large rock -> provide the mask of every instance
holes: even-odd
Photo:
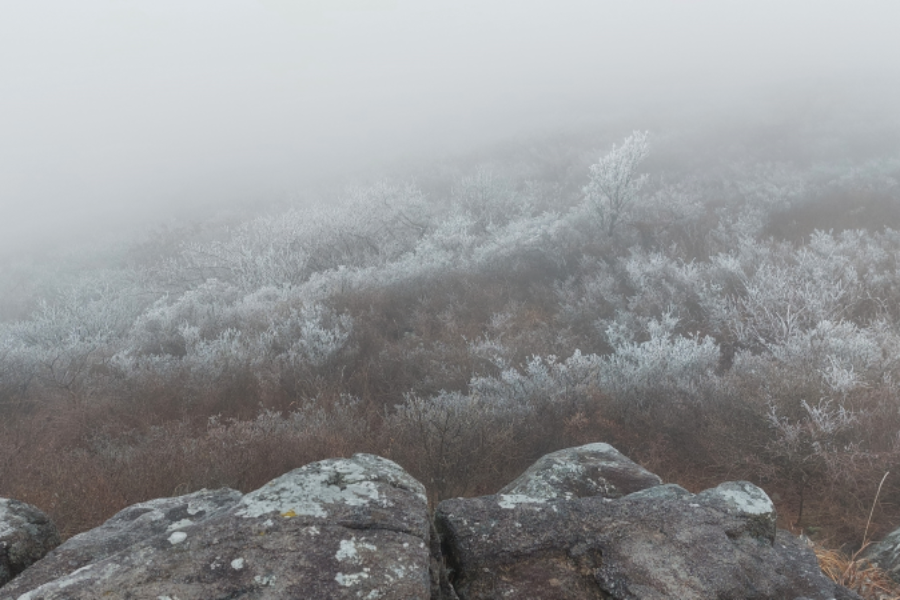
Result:
[[[16,500],[0,498],[0,587],[41,558],[60,543],[59,531],[48,516],[34,506]]]
[[[112,555],[30,589],[5,587],[0,590],[1,600],[73,600],[103,598],[136,598],[192,600],[241,597],[246,599],[313,598],[426,599],[430,597],[429,557],[429,521],[424,487],[393,462],[379,457],[359,454],[350,459],[334,459],[314,463],[288,473],[244,497],[231,508],[196,522],[180,523]]]
[[[695,495],[675,485],[656,486],[613,500],[598,496],[565,500],[540,500],[522,495],[501,494],[479,498],[446,500],[438,506],[436,521],[455,590],[461,600],[520,598],[564,600],[597,599],[646,600],[727,598],[731,600],[850,599],[859,597],[824,577],[811,550],[790,534],[776,530],[774,507],[764,492],[748,482],[731,482]]]
[[[896,581],[900,582],[900,528],[890,533],[881,541],[868,547],[864,552],[863,556],[879,567],[884,570]]]
[[[595,443],[573,448],[564,449],[544,456],[536,462],[520,476],[501,490],[500,494],[525,496],[544,499],[568,499],[593,496],[614,498],[661,484],[660,478],[629,459],[607,443]]]
[[[197,523],[222,513],[234,506],[241,500],[242,494],[235,490],[224,488],[213,491],[204,490],[179,497],[157,499],[133,505],[124,509],[99,527],[73,537],[51,552],[37,564],[23,573],[1,591],[0,595],[13,597],[86,566],[123,551],[152,537],[171,533],[188,525]]]

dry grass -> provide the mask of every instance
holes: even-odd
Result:
[[[854,591],[867,600],[900,600],[900,585],[891,578],[886,571],[861,556],[870,543],[868,537],[875,508],[889,472],[886,472],[881,479],[870,509],[864,533],[862,546],[849,557],[843,552],[814,545],[814,550],[821,568],[826,575],[838,584]]]
[[[885,571],[864,558],[859,557],[859,551],[850,556],[838,550],[829,549],[814,545],[814,550],[820,565],[824,573],[835,582],[857,593],[867,600],[900,600],[900,584],[893,581]]]

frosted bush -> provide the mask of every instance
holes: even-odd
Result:
[[[545,213],[535,217],[525,217],[514,220],[501,227],[488,227],[488,238],[474,249],[471,265],[476,269],[507,264],[513,260],[538,254],[552,259],[559,251],[560,220],[557,214]]]
[[[631,398],[637,401],[644,401],[653,393],[662,392],[678,394],[686,398],[698,398],[703,388],[713,380],[720,356],[719,347],[712,338],[695,336],[687,337],[674,335],[673,330],[679,321],[670,313],[665,313],[660,320],[650,319],[646,325],[648,340],[639,342],[633,340],[631,333],[611,325],[606,332],[615,351],[601,361],[598,380],[600,387],[622,398]]]
[[[427,204],[421,191],[411,184],[397,184],[381,181],[369,187],[350,189],[344,196],[331,203],[292,208],[279,214],[260,217],[228,230],[223,238],[204,243],[194,242],[186,245],[179,262],[168,270],[194,273],[194,278],[203,281],[213,277],[230,282],[246,292],[266,286],[296,286],[306,281],[314,273],[336,269],[342,265],[360,268],[383,264],[411,250],[423,234],[432,229],[435,211],[432,205]],[[184,279],[180,275],[172,274],[174,280]]]
[[[286,351],[287,358],[294,364],[307,364],[317,367],[324,365],[347,346],[352,330],[352,319],[347,315],[335,315],[320,306],[316,305],[311,307],[304,307],[299,311],[293,311],[289,320],[272,324],[271,331],[282,337],[288,332],[294,333],[295,338]]]
[[[223,313],[240,298],[240,292],[236,287],[216,279],[212,279],[175,298],[164,297],[157,301],[153,306],[137,319],[130,334],[130,345],[135,352],[147,354],[165,354],[182,355],[185,351],[185,341],[182,336],[182,328],[186,324],[196,327],[198,335],[205,338],[213,338],[224,330],[237,324],[224,318]]]
[[[812,329],[796,334],[782,344],[771,348],[773,358],[788,367],[818,373],[827,389],[844,394],[860,386],[882,382],[886,374],[896,367],[896,360],[890,352],[898,341],[883,327],[861,328],[849,322],[836,323],[826,320],[820,322]]]
[[[63,291],[53,302],[42,299],[30,319],[7,324],[0,332],[4,337],[2,360],[22,373],[13,377],[21,381],[20,389],[24,389],[34,379],[78,397],[86,391],[98,367],[107,364],[117,350],[117,344],[146,304],[146,298],[133,286],[114,288],[111,281],[99,278],[84,278],[76,285]]]
[[[583,260],[579,266],[580,277],[571,277],[554,285],[554,291],[559,304],[558,313],[562,322],[580,329],[582,334],[598,320],[606,318],[616,310],[624,310],[627,305],[626,294],[622,288],[620,278],[609,264],[604,261]],[[599,328],[599,332],[605,331],[605,325]]]
[[[785,208],[805,194],[809,185],[803,175],[792,166],[786,163],[764,163],[753,165],[740,165],[735,168],[733,175],[739,192],[749,205],[763,207],[768,213]]]
[[[583,355],[577,349],[567,361],[559,362],[555,356],[538,357],[534,356],[524,365],[523,369],[508,368],[503,370],[498,377],[477,377],[472,379],[469,386],[469,393],[497,405],[501,404],[515,410],[528,410],[529,403],[536,399],[547,400],[559,400],[575,395],[583,395],[597,384],[597,374],[599,359],[596,355]]]
[[[591,217],[596,220],[608,236],[612,234],[618,222],[624,219],[648,178],[647,174],[639,175],[636,170],[640,164],[649,154],[648,132],[635,131],[618,146],[614,145],[611,151],[599,159],[597,163],[590,166],[590,179],[588,185],[584,187],[584,206]]]
[[[802,414],[794,420],[780,415],[776,405],[770,404],[767,417],[775,437],[767,444],[766,451],[769,457],[787,477],[797,485],[801,498],[808,482],[823,475],[833,483],[859,485],[854,479],[861,471],[856,467],[870,461],[872,457],[865,449],[864,439],[858,434],[864,414],[849,409],[828,399],[823,399],[815,403],[802,401]],[[802,501],[798,518],[802,517]]]
[[[492,367],[501,371],[511,368],[511,364],[512,350],[506,346],[498,339],[485,336],[474,341],[468,343],[468,350],[471,355],[489,363]]]
[[[451,194],[451,201],[472,217],[479,227],[502,226],[508,222],[531,214],[533,199],[527,195],[518,193],[510,180],[497,174],[494,170],[486,166],[479,166],[474,173],[461,177],[454,185]]]
[[[628,278],[628,284],[632,291],[628,300],[628,311],[643,317],[658,315],[665,311],[670,311],[682,320],[687,320],[692,317],[689,313],[692,307],[701,307],[700,297],[705,290],[701,267],[694,262],[688,262],[677,260],[658,252],[648,253],[634,250],[624,262],[624,270]],[[700,318],[699,313],[692,318]]]

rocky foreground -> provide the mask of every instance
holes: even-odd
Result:
[[[697,494],[662,481],[606,444],[594,444],[548,454],[496,495],[443,501],[430,516],[423,486],[395,463],[372,454],[322,461],[291,471],[246,496],[229,488],[155,500],[128,507],[103,525],[59,544],[58,532],[46,516],[32,506],[0,499],[0,600],[150,599],[154,600],[273,599],[479,599],[520,598],[566,600],[597,599],[712,599],[834,600],[859,598],[823,575],[810,548],[791,534],[776,529],[774,507],[764,491],[748,482],[729,482]]]

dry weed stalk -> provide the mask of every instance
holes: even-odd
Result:
[[[884,483],[890,472],[886,472],[880,482],[868,518],[861,547],[849,557],[841,551],[814,546],[814,550],[821,568],[824,573],[835,582],[859,594],[866,600],[900,600],[900,585],[889,576],[886,571],[872,563],[866,558],[860,556],[871,542],[868,538],[869,529],[875,508]]]

